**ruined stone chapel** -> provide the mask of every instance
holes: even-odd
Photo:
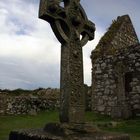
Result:
[[[139,41],[132,23],[130,18],[127,14],[123,16],[119,16],[116,20],[114,20],[108,30],[105,34],[100,40],[96,48],[92,52],[91,56],[92,62],[92,110],[101,114],[111,115],[112,117],[123,118],[128,118],[133,115],[140,115],[140,46]]]

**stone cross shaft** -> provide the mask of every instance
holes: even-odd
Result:
[[[88,20],[84,10],[80,4],[80,0],[41,0],[40,2],[39,17],[40,18],[50,23],[51,26],[54,33],[59,41],[62,45],[61,50],[61,77],[60,90],[61,94],[60,99],[60,121],[63,123],[69,123],[80,124],[84,123],[85,103],[85,97],[83,89],[83,68],[82,47],[90,40],[94,40],[95,24]]]

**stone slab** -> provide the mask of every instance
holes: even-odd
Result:
[[[103,132],[97,131],[99,132],[87,133],[79,133],[64,135],[58,135],[57,133],[57,135],[49,133],[48,132],[43,130],[44,129],[30,129],[28,130],[12,131],[9,136],[9,140],[130,140],[130,137],[126,134],[111,133]]]

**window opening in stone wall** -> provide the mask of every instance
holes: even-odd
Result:
[[[130,72],[129,72],[125,74],[125,91],[126,97],[129,93],[130,92],[132,91],[132,88],[130,84],[132,80],[133,76],[134,75]]]

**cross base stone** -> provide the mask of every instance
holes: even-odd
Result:
[[[127,134],[123,134],[113,133],[103,132],[99,131],[96,127],[89,124],[78,125],[74,124],[69,124],[71,125],[66,124],[50,123],[43,128],[45,129],[35,129],[12,131],[9,136],[9,140],[130,140],[130,138]]]

